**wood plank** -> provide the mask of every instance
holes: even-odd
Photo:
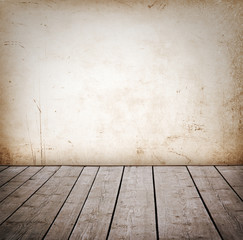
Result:
[[[96,240],[105,239],[108,231],[114,206],[116,199],[119,186],[121,178],[123,167],[101,167],[99,171],[93,186],[79,218],[70,238],[71,239],[83,239],[81,240],[89,239]]]
[[[189,169],[204,201],[211,214],[224,240],[225,239],[232,239],[239,240],[243,239],[243,204],[239,197],[235,194],[229,186],[218,172],[213,166],[190,166]]]
[[[68,239],[74,225],[82,208],[88,193],[91,187],[97,173],[99,167],[85,167],[80,176],[72,191],[61,210],[50,229],[46,235],[45,240],[49,240],[58,238],[61,239]]]
[[[3,201],[0,204],[0,213],[1,211],[0,218],[0,224],[2,224],[16,209],[20,206],[36,191],[56,172],[59,168],[60,167],[44,167],[41,171],[31,178],[24,184],[14,192],[10,195]]]
[[[0,202],[4,199],[19,187],[23,184],[30,178],[39,171],[42,167],[28,167],[18,175],[11,180],[3,186],[0,189]]]
[[[126,167],[123,178],[120,192],[117,205],[115,212],[113,221],[110,232],[109,239],[151,239],[156,239],[155,209],[154,202],[153,184],[152,173],[152,167]]]
[[[0,228],[1,236],[5,239],[42,239],[42,238],[65,200],[82,169],[82,167],[72,167],[62,166],[49,181],[44,184],[27,202],[6,221],[3,224]]]
[[[7,182],[13,178],[28,167],[24,166],[26,167],[22,167],[16,166],[18,167],[9,167],[4,170],[0,172],[0,187],[4,185]]]
[[[7,166],[5,166],[1,165],[0,168],[0,172],[9,167]]]
[[[156,190],[157,209],[158,217],[159,239],[221,239],[210,218],[199,196],[191,178],[185,166],[178,167],[174,166],[169,167],[165,166],[160,167],[154,167],[155,186]]]
[[[242,201],[243,197],[243,166],[218,166],[216,167],[228,182],[231,186],[237,193],[241,198]]]

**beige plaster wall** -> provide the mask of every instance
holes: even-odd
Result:
[[[104,1],[10,0],[0,2],[0,164],[7,164],[239,164],[243,164],[242,93],[242,1],[221,1],[217,0],[193,1],[146,1],[110,0]]]

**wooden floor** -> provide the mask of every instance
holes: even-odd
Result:
[[[98,167],[56,166],[34,167],[0,166],[0,239],[116,239],[150,239],[225,239],[230,240],[243,238],[243,166],[187,166],[125,167]]]

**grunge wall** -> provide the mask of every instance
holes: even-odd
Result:
[[[180,1],[149,1],[109,0],[105,1],[81,0],[60,1],[56,0],[8,0],[0,2],[0,164],[142,164],[243,164],[242,93],[242,12],[243,2],[230,0]]]

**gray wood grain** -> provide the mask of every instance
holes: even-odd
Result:
[[[23,171],[18,175],[11,180],[3,186],[0,189],[0,202],[24,183],[41,169],[43,167],[29,167]]]
[[[122,167],[101,167],[90,193],[89,191],[96,174],[97,167],[85,167],[79,177],[82,167],[63,167],[58,171],[59,167],[44,167],[38,172],[39,167],[32,167],[24,168],[20,166],[5,168],[1,173],[5,183],[0,189],[0,199],[6,197],[0,204],[0,239],[42,239],[47,232],[46,239],[67,239],[72,230],[71,239],[106,239],[117,195],[122,173]],[[160,239],[219,239],[219,236],[209,216],[185,167],[172,166],[154,167],[155,185],[156,189],[159,232]],[[189,170],[212,217],[224,239],[243,239],[243,210],[242,201],[232,189],[233,188],[240,196],[242,189],[242,176],[243,166],[218,166],[219,173],[213,166],[190,166]],[[109,239],[156,239],[154,200],[152,176],[152,167],[126,167],[116,208],[110,231]]]
[[[4,222],[6,218],[7,218],[24,202],[37,190],[41,187],[41,185],[51,177],[59,168],[60,167],[45,167],[33,177],[31,178],[24,184],[14,192],[10,195],[3,201],[0,204],[0,213],[1,211],[0,218],[0,224]]]
[[[42,238],[65,200],[73,185],[83,167],[67,167],[63,166],[58,170],[52,178],[47,182],[18,210],[6,221],[3,224],[0,228],[1,233],[3,238],[8,239],[42,239]]]
[[[243,166],[217,166],[217,168],[224,177],[228,182],[241,198],[242,200],[243,198]]]
[[[49,239],[49,240],[54,239],[68,239],[69,236],[81,209],[85,201],[87,195],[91,187],[93,181],[98,170],[98,167],[85,167],[81,175],[75,185],[72,191],[54,222],[52,226],[47,234],[45,238],[46,240]]]
[[[155,209],[154,202],[153,188],[152,171],[152,167],[126,167],[125,170],[118,201],[114,216],[113,222],[111,228],[109,239],[151,239],[149,240],[156,239]]]
[[[235,194],[229,186],[222,177],[213,166],[190,166],[189,169],[205,203],[211,214],[224,240],[225,239],[239,239],[239,240],[243,239],[243,204],[239,197]]]
[[[0,187],[6,183],[8,181],[13,178],[18,174],[27,168],[28,167],[21,167],[17,166],[19,167],[9,167],[4,170],[0,172]]]
[[[86,202],[76,225],[70,238],[71,239],[81,239],[83,240],[88,239],[97,240],[106,239],[107,234],[114,206],[118,190],[122,172],[123,167],[101,167],[99,171],[93,186]]]
[[[161,167],[154,167],[154,172],[156,192],[157,206],[158,217],[159,239],[213,239],[211,240],[221,239],[210,218],[200,198],[189,174],[185,166],[178,167],[174,166],[171,167],[163,166]]]

